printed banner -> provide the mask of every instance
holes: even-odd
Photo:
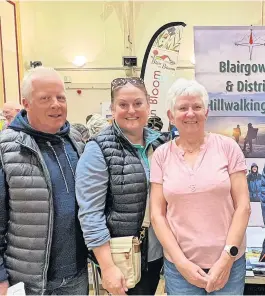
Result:
[[[169,127],[169,123],[166,112],[166,94],[171,85],[176,79],[176,72],[179,52],[182,38],[183,30],[186,24],[182,22],[172,22],[163,26],[155,32],[148,45],[143,60],[141,73],[141,77],[145,82],[147,90],[150,95],[151,115],[154,116],[159,116],[163,122],[163,131],[168,131]]]
[[[210,116],[229,116],[233,117],[244,116],[265,116],[265,103],[263,98],[265,90],[265,79],[264,75],[265,71],[264,57],[265,47],[265,27],[195,27],[196,76],[200,82],[206,82],[210,98]]]
[[[209,95],[209,115],[206,128],[209,131],[222,134],[233,138],[238,144],[244,153],[248,169],[247,178],[252,211],[247,232],[247,242],[249,248],[258,248],[261,253],[264,238],[265,204],[265,192],[261,191],[261,175],[264,168],[265,160],[265,77],[265,65],[264,61],[265,45],[265,27],[242,26],[242,27],[194,27],[195,49],[195,72],[196,80],[207,88]],[[255,265],[259,259],[259,255],[253,259],[250,254],[251,260],[246,265],[256,269]]]

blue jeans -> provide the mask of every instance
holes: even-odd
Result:
[[[79,273],[74,276],[68,277],[58,280],[50,281],[47,283],[47,287],[45,292],[44,295],[88,295],[89,293],[88,280],[88,271],[87,267],[83,268]]]
[[[164,269],[167,295],[243,295],[245,282],[246,267],[246,263],[245,256],[242,256],[241,258],[234,262],[230,274],[228,281],[222,290],[207,293],[205,289],[197,287],[193,285],[186,281],[176,268],[175,265],[166,259],[164,259]]]

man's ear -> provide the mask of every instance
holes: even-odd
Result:
[[[22,104],[25,110],[28,111],[29,107],[30,104],[29,99],[23,98],[22,99]]]

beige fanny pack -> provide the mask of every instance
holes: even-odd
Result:
[[[125,278],[127,287],[128,289],[134,288],[136,284],[140,281],[141,277],[141,257],[140,242],[138,238],[131,236],[127,236],[129,237],[124,237],[112,238],[110,242],[111,252],[113,261],[117,267],[121,270]]]
[[[126,283],[128,289],[134,288],[141,278],[141,243],[144,237],[144,229],[140,234],[140,238],[132,236],[112,238],[110,241],[110,245],[112,257],[114,263],[121,271],[125,277]],[[147,204],[145,213],[145,217],[143,222],[142,227],[150,227],[149,208],[149,199],[147,199]]]

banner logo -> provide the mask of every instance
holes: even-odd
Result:
[[[170,57],[170,52],[166,54],[164,53],[166,52],[162,52],[157,49],[155,49],[151,52],[154,54],[149,57],[152,59],[151,64],[155,64],[160,68],[164,69],[171,70],[175,71],[176,69],[176,61],[173,60],[174,57]]]
[[[243,46],[248,47],[249,53],[249,60],[252,60],[252,56],[254,47],[259,46],[265,46],[265,41],[260,38],[262,37],[255,37],[255,35],[253,33],[253,29],[250,29],[250,33],[245,35],[242,39],[235,43],[236,46]]]

